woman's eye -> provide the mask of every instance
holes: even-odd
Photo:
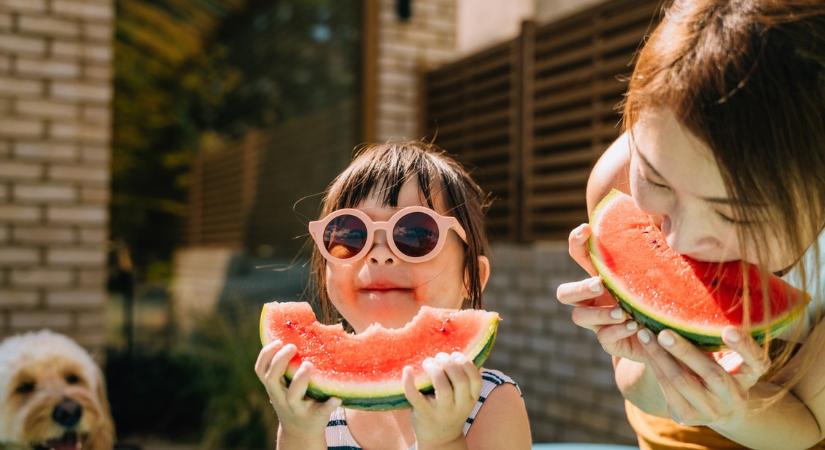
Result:
[[[654,182],[642,174],[640,172],[640,178],[646,183],[656,188],[666,190],[670,190],[670,187],[666,185]]]

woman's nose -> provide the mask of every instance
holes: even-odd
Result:
[[[701,222],[692,222],[680,216],[663,216],[662,221],[661,228],[666,237],[667,244],[679,254],[690,255],[701,255],[713,250],[716,246],[716,241],[713,237],[708,235]]]

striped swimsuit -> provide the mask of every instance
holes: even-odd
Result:
[[[326,428],[325,433],[328,450],[361,450],[360,446],[351,434],[347,425],[344,408],[339,407],[332,414]],[[480,396],[465,423],[463,429],[463,434],[466,436],[475,418],[486,399],[495,388],[505,383],[513,384],[520,391],[517,384],[511,378],[499,371],[488,369],[481,369],[482,380],[483,384],[481,389]],[[410,448],[415,450],[415,444]]]

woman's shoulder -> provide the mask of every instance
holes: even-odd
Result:
[[[598,202],[614,188],[629,193],[629,184],[628,175],[630,158],[629,135],[625,132],[616,139],[600,157],[594,166],[588,179],[586,196],[588,211],[592,210]]]

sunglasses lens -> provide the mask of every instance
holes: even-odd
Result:
[[[367,228],[363,221],[356,216],[345,214],[332,219],[327,225],[324,230],[323,238],[325,247],[332,256],[341,259],[347,259],[352,257],[359,253],[364,247],[367,239]]]
[[[413,212],[402,217],[396,224],[393,231],[393,237],[396,247],[404,254],[411,257],[419,257],[427,255],[435,248],[439,238],[439,231],[438,226],[434,219],[430,215],[419,212]]]

